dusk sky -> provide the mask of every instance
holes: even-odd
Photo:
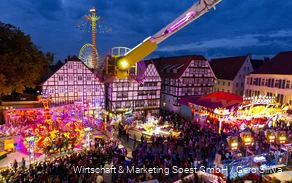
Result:
[[[55,60],[61,59],[62,61],[69,55],[78,55],[80,48],[86,43],[91,43],[91,33],[87,31],[82,31],[75,28],[76,23],[81,20],[85,14],[90,14],[89,9],[94,6],[98,11],[98,15],[104,17],[103,23],[114,30],[108,33],[97,33],[97,48],[100,54],[104,53],[111,48],[117,46],[133,47],[149,36],[151,36],[176,18],[183,12],[191,6],[195,1],[191,0],[78,0],[1,0],[0,21],[11,24],[21,28],[26,34],[30,34],[35,44],[42,47],[42,51],[47,51],[55,53]],[[200,54],[204,56],[208,59],[212,58],[230,56],[245,55],[252,52],[254,58],[262,58],[266,56],[272,57],[279,52],[292,50],[292,1],[276,0],[224,0],[217,5],[217,11],[212,10],[160,44],[159,47],[150,57],[185,55],[188,54]]]

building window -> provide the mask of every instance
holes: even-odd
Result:
[[[262,79],[261,84],[261,86],[265,86],[265,79]]]
[[[83,91],[83,87],[81,86],[77,86],[77,92],[82,92]]]
[[[222,92],[224,92],[224,89],[222,89]]]
[[[69,75],[69,81],[74,81],[74,76],[73,75]]]
[[[228,82],[228,86],[230,86],[230,84],[232,83]]]
[[[218,81],[218,86],[220,83],[220,81]]]
[[[69,86],[68,88],[68,92],[71,93],[75,92],[74,91],[74,87],[73,86]]]
[[[77,77],[78,81],[82,81],[82,76],[79,76]]]
[[[286,89],[289,89],[290,87],[290,80],[287,80],[286,83]]]
[[[116,108],[121,108],[121,102],[116,102]]]
[[[253,85],[256,85],[257,83],[257,78],[253,78]]]
[[[59,76],[59,81],[64,81],[64,77],[63,76]]]
[[[241,87],[244,87],[244,83],[241,83]]]
[[[246,67],[244,67],[244,71],[246,71]]]
[[[81,64],[78,64],[77,67],[79,69],[83,68],[82,67]]]
[[[73,65],[71,64],[69,64],[68,67],[69,69],[73,69]]]
[[[223,85],[224,87],[225,83],[224,81],[222,85]]]
[[[241,78],[241,75],[239,75],[239,78]]]
[[[249,78],[246,78],[246,83],[248,86],[249,82]]]
[[[247,67],[247,71],[249,71],[249,67]]]
[[[227,90],[228,93],[230,93],[230,90]]]
[[[59,88],[59,93],[64,93],[64,88],[65,87],[61,86]]]
[[[240,86],[239,85],[239,83],[236,83],[236,87]]]
[[[92,87],[91,86],[87,86],[86,88],[87,92],[92,92]]]
[[[277,87],[275,88],[279,87],[280,80],[279,82],[279,80],[275,80],[275,83],[274,87]]]

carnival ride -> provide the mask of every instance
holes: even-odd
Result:
[[[114,74],[113,74],[115,67],[115,65],[112,65],[110,62],[110,57],[113,58],[119,58],[123,56],[128,53],[131,49],[126,47],[115,47],[108,51],[100,57],[101,60],[105,60],[104,65],[101,65],[97,70],[96,68],[96,73],[98,77],[102,78],[103,81],[107,83],[114,79]],[[147,76],[145,70],[146,70],[146,66],[145,62],[138,62],[130,67],[129,70],[129,79],[132,79],[139,83],[140,83],[145,80]]]
[[[151,53],[157,48],[159,43],[160,43],[198,18],[210,10],[210,9],[215,7],[222,0],[201,0],[197,2],[180,16],[172,22],[158,32],[154,35],[147,38],[145,40],[123,56],[119,57],[108,57],[108,62],[110,66],[114,66],[114,69],[112,73],[109,73],[113,76],[120,79],[125,79],[129,76],[130,72],[129,71],[132,66],[136,64],[144,58]]]
[[[59,117],[53,119],[49,105],[52,99],[52,95],[38,95],[38,101],[43,104],[44,114],[44,118],[37,121],[25,128],[21,134],[23,138],[23,143],[26,148],[29,152],[50,153],[54,153],[62,151],[66,151],[72,149],[82,141],[85,135],[83,125],[81,120],[74,119],[66,120]]]
[[[103,20],[101,16],[96,15],[96,11],[97,12],[95,8],[91,8],[93,9],[90,9],[91,15],[86,15],[77,23],[76,28],[81,30],[84,31],[90,32],[90,28],[91,28],[92,40],[92,44],[86,43],[80,50],[79,55],[79,59],[82,61],[90,68],[96,69],[101,65],[98,52],[96,48],[96,37],[97,29],[99,33],[110,32],[113,30],[111,28],[103,24]]]

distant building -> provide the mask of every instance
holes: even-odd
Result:
[[[162,80],[161,93],[161,107],[169,110],[176,111],[180,110],[180,105],[177,101],[182,97],[189,96],[187,97],[201,96],[212,92],[215,77],[207,60],[203,56],[199,55],[192,55],[190,56],[181,56],[164,58],[164,57],[153,59],[152,60]]]
[[[78,101],[81,102],[87,102],[92,104],[96,106],[105,107],[105,101],[104,84],[98,81],[95,76],[92,70],[90,69],[81,61],[75,56],[74,56],[65,61],[63,66],[54,73],[49,77],[41,84],[43,93],[49,94],[53,96],[52,103],[58,105],[67,104],[71,104]]]
[[[210,65],[217,79],[216,80],[214,86],[214,92],[219,91],[227,92],[236,94],[237,95],[243,96],[244,92],[244,85],[245,77],[246,75],[254,70],[253,67],[251,60],[251,55],[249,54],[245,56],[232,57],[213,59],[210,61]]]
[[[287,103],[292,104],[292,84],[292,51],[288,52],[281,52],[271,59],[267,61],[261,66],[253,72],[247,75],[245,83],[245,97],[249,97],[261,95],[273,96],[277,97],[277,101],[281,103]]]
[[[106,108],[108,111],[115,112],[119,113],[129,111],[129,110],[150,112],[153,114],[159,114],[160,102],[161,79],[154,65],[151,61],[144,61],[145,65],[145,70],[139,70],[136,72],[145,72],[143,73],[137,73],[141,76],[144,75],[144,79],[140,81],[137,81],[133,79],[118,79],[116,78],[112,81],[106,84]]]

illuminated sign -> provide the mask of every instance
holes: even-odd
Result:
[[[264,99],[258,98],[260,99],[254,99],[252,100],[252,104],[268,104],[272,103],[272,99]]]

